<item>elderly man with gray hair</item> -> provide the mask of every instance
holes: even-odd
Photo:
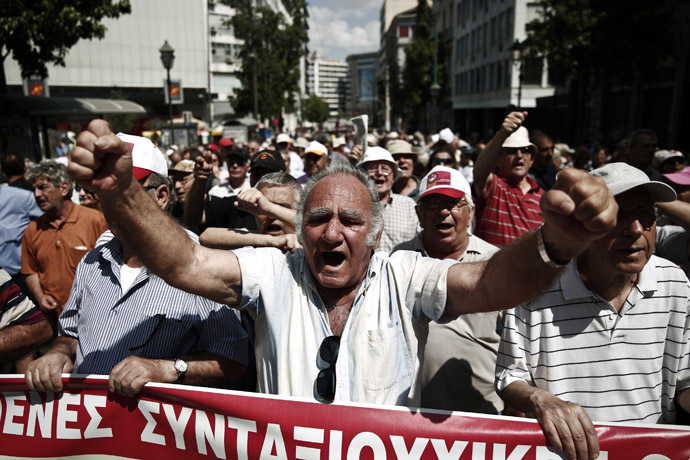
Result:
[[[555,188],[546,195],[541,205],[547,221],[543,227],[499,252],[487,262],[458,264],[453,261],[428,258],[404,250],[391,256],[374,252],[384,229],[379,194],[365,173],[342,164],[315,174],[305,188],[296,211],[296,230],[303,248],[291,254],[272,248],[245,248],[234,251],[213,250],[193,243],[148,197],[131,175],[131,151],[110,130],[106,121],[94,120],[80,136],[71,157],[70,172],[81,185],[92,188],[100,194],[106,213],[116,221],[129,242],[148,267],[172,285],[232,307],[247,310],[255,320],[257,379],[259,392],[329,401],[342,401],[419,406],[420,374],[429,321],[439,319],[442,315],[506,309],[528,299],[558,274],[553,262],[570,260],[614,225],[617,208],[603,181],[576,170],[562,172]]]
[[[26,179],[32,184],[36,201],[44,215],[28,224],[22,239],[22,260],[21,273],[26,276],[26,282],[30,293],[55,327],[59,316],[68,299],[77,266],[82,257],[89,251],[94,249],[97,239],[108,227],[103,215],[98,211],[73,203],[71,199],[73,186],[65,166],[55,161],[45,160],[27,170]]]
[[[637,423],[675,423],[679,406],[690,411],[690,285],[684,272],[673,263],[654,255],[657,202],[671,202],[677,198],[673,189],[661,182],[649,180],[644,172],[625,163],[613,163],[590,172],[594,176],[602,177],[615,198],[619,208],[616,226],[566,265],[557,279],[540,294],[507,313],[496,368],[496,384],[499,394],[511,407],[534,416],[539,422],[547,438],[556,448],[565,450],[569,459],[597,458],[599,451],[597,436],[591,421]]]
[[[497,323],[502,320],[502,313],[494,311],[454,317],[444,317],[438,322],[432,322],[429,326],[429,335],[424,354],[424,362],[421,373],[421,407],[439,409],[496,414],[503,410],[504,403],[494,390],[494,372],[500,337],[497,331]],[[474,205],[471,194],[471,187],[460,171],[443,166],[436,166],[422,180],[420,186],[420,198],[415,209],[423,230],[412,239],[395,247],[392,251],[410,250],[438,259],[456,260],[463,263],[481,261],[489,258],[499,249],[471,233],[474,213]]]

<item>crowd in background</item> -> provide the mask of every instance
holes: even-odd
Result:
[[[659,146],[654,131],[640,128],[618,143],[613,151],[601,146],[570,146],[531,126],[526,112],[512,112],[490,140],[471,133],[465,136],[446,128],[437,133],[371,131],[358,145],[354,132],[292,132],[246,143],[223,137],[213,144],[152,150],[138,139],[125,140],[135,149],[150,149],[141,154],[133,150],[133,176],[159,205],[202,246],[221,249],[272,247],[291,254],[302,250],[300,203],[305,185],[331,168],[357,168],[369,178],[382,209],[382,229],[376,252],[416,251],[427,257],[465,262],[484,261],[525,234],[541,231],[544,218],[540,204],[542,195],[558,185],[557,174],[571,167],[601,176],[623,209],[633,189],[615,190],[627,181],[652,193],[634,202],[620,218],[633,226],[621,232],[653,232],[650,250],[688,273],[690,248],[690,171],[684,154],[670,146]],[[147,360],[175,360],[173,371],[157,369],[158,380],[257,391],[255,344],[261,342],[252,317],[244,311],[225,316],[222,305],[176,290],[151,275],[102,209],[98,194],[74,184],[66,172],[66,155],[37,164],[27,163],[20,152],[5,152],[0,163],[3,177],[0,187],[0,249],[2,292],[0,299],[0,338],[0,364],[5,373],[40,372],[41,361],[60,352],[77,354],[74,362],[49,361],[60,370],[111,374],[112,389],[132,396],[144,385],[128,381],[126,367],[152,339],[165,338]],[[523,395],[505,391],[516,379],[534,385],[531,365],[514,356],[529,349],[530,344],[500,343],[505,325],[504,342],[515,330],[524,341],[523,327],[536,315],[528,304],[524,313],[487,312],[453,318],[430,325],[420,377],[421,395],[415,402],[423,407],[500,414],[544,416],[520,400]],[[136,309],[158,297],[183,304],[173,312],[146,308],[147,319],[135,318],[138,333],[116,333],[129,320],[109,318],[108,302]],[[673,307],[682,310],[679,356],[673,392],[690,387],[687,299]],[[99,276],[90,272],[100,263],[121,258],[123,263],[109,275],[119,279],[118,295],[88,287]],[[674,394],[664,394],[661,411],[634,421],[675,422]],[[186,318],[185,304],[196,316],[188,331],[164,330],[170,317]],[[138,344],[117,355],[110,341],[126,339]],[[143,298],[135,288],[146,279],[152,288]],[[592,291],[599,293],[580,266],[582,282]],[[598,421],[608,417],[593,407],[585,407]],[[687,289],[685,274],[670,275]],[[172,337],[176,350],[162,350]],[[149,361],[141,360],[127,366],[148,366]],[[635,275],[652,259],[649,253]],[[627,309],[616,308],[620,322]],[[567,362],[578,358],[571,353],[562,357]],[[667,190],[659,193],[657,183],[666,184]],[[86,310],[88,303],[105,305]],[[123,295],[126,300],[105,300]],[[66,334],[72,341],[59,341]]]

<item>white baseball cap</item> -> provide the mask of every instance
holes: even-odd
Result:
[[[637,187],[642,187],[649,191],[652,197],[655,202],[670,202],[676,200],[677,196],[675,191],[668,185],[664,183],[650,180],[646,173],[634,167],[622,162],[615,162],[594,170],[589,173],[593,176],[600,177],[604,180],[611,193],[616,196]]]
[[[316,141],[311,141],[307,146],[305,150],[305,153],[313,153],[322,156],[327,154],[328,152],[327,148],[322,144],[321,143]]]
[[[471,188],[467,180],[458,170],[439,165],[435,167],[421,180],[419,200],[428,195],[435,194],[439,194],[453,198],[459,198],[466,197],[469,203],[472,203]]]
[[[164,154],[147,138],[122,133],[118,133],[117,137],[129,144],[132,151],[132,162],[133,166],[132,170],[133,174],[137,180],[145,179],[152,171],[163,176],[168,176],[168,169]]]
[[[292,142],[292,140],[289,135],[284,133],[281,133],[277,135],[276,140],[276,144],[284,143],[288,143]]]

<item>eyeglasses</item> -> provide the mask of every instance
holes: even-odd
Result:
[[[381,174],[385,176],[386,176],[390,175],[393,171],[393,170],[389,165],[385,164],[367,164],[365,167],[368,172],[372,174],[376,173],[377,171]]]
[[[241,167],[246,165],[247,164],[247,160],[237,157],[229,157],[227,160],[228,166],[232,166],[236,165]]]
[[[428,197],[423,198],[418,204],[421,208],[433,209],[437,209],[441,208],[453,210],[454,209],[460,209],[466,205],[468,205],[468,203],[464,197],[455,199],[450,198],[437,195],[433,195]]]
[[[87,194],[93,194],[95,193],[82,187],[78,185],[75,185],[74,188],[76,192],[81,192],[82,190]]]
[[[646,230],[649,230],[655,224],[657,217],[656,208],[651,205],[644,205],[629,211],[619,209],[618,216],[618,225],[622,225],[626,226],[636,220],[640,222],[641,226]]]
[[[449,165],[454,164],[454,160],[451,158],[434,158],[431,162],[431,164],[435,166],[443,164],[444,165]]]
[[[326,401],[333,401],[336,389],[336,371],[335,364],[337,360],[339,352],[340,336],[329,336],[323,340],[319,348],[319,355],[321,359],[328,364],[328,367],[320,371],[316,380],[316,390],[318,395]]]
[[[529,155],[531,154],[531,150],[530,150],[526,147],[519,147],[515,148],[505,148],[504,151],[506,155],[517,155],[519,152],[523,155]]]

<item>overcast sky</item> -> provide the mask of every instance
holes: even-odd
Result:
[[[345,60],[346,55],[377,51],[379,47],[379,16],[382,2],[375,0],[308,0],[309,22],[309,50],[310,54],[315,51],[326,58]]]

